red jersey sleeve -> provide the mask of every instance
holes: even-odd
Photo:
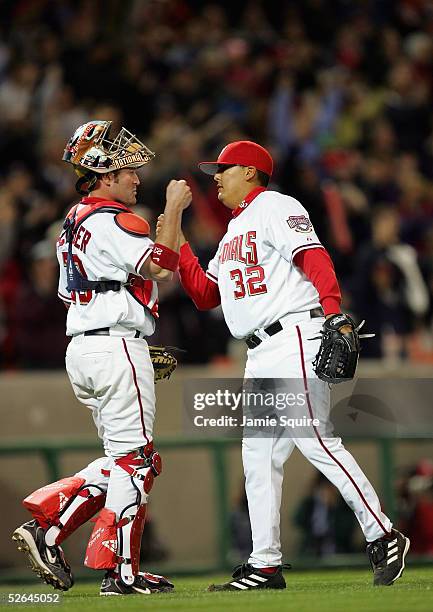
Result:
[[[313,284],[319,293],[319,300],[326,315],[341,313],[341,294],[332,261],[326,250],[322,248],[310,248],[297,253],[294,258],[295,265],[302,270],[302,271]]]
[[[180,247],[179,274],[181,283],[186,292],[191,298],[199,310],[208,310],[214,308],[219,305],[221,301],[218,284],[206,276],[205,272],[202,268],[188,243],[186,243]]]

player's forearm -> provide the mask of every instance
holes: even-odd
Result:
[[[179,246],[181,231],[181,223],[183,210],[176,206],[170,205],[168,202],[164,211],[164,222],[158,234],[157,243],[165,246],[176,252],[179,252]]]
[[[314,248],[299,252],[295,257],[294,261],[295,265],[299,267],[316,288],[319,294],[319,300],[326,315],[341,313],[341,293],[331,258],[325,249]]]
[[[182,214],[183,210],[179,207],[167,203],[164,213],[166,221],[158,234],[157,242],[155,243],[151,257],[145,261],[139,273],[145,277],[160,282],[164,282],[172,280],[174,271],[177,267],[178,263],[178,259]]]
[[[214,308],[220,304],[221,300],[218,285],[209,279],[200,265],[197,258],[192,251],[188,243],[186,242],[180,247],[180,253],[179,272],[181,283],[186,292],[199,310],[208,310]]]
[[[164,212],[158,219],[157,228],[157,241],[154,245],[149,259],[143,265],[140,271],[141,275],[156,281],[164,281],[171,280],[173,276],[173,272],[177,270],[179,262],[179,245],[180,241],[182,213],[189,205],[191,201],[191,190],[184,180],[172,180],[167,187],[166,194],[166,204]]]

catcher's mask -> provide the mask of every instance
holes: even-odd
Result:
[[[78,127],[66,146],[62,157],[63,161],[73,164],[76,174],[80,177],[76,184],[76,188],[79,193],[85,195],[89,193],[96,183],[98,174],[111,172],[126,168],[138,168],[152,160],[156,156],[138,138],[123,127],[114,139],[110,139],[109,134],[112,121],[93,120]]]

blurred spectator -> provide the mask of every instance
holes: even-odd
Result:
[[[293,524],[301,530],[302,535],[298,549],[298,555],[311,555],[320,557],[337,553],[349,553],[358,552],[358,546],[354,543],[358,524],[352,511],[336,489],[321,472],[317,472],[312,481],[310,491],[300,502],[295,511],[293,518]]]
[[[36,244],[30,252],[30,260],[26,277],[18,289],[11,319],[11,325],[15,351],[14,360],[18,367],[27,369],[64,368],[64,356],[68,340],[65,334],[65,327],[66,311],[63,304],[57,299],[58,267],[53,245],[48,241],[43,241]]]
[[[424,351],[433,355],[432,326],[433,285],[431,281],[432,259],[429,238],[433,223],[433,18],[429,1],[383,3],[311,0],[300,3],[267,3],[257,0],[242,3],[187,0],[115,2],[77,0],[3,2],[0,32],[0,325],[1,367],[13,367],[10,312],[34,245],[41,241],[52,222],[60,220],[76,198],[74,182],[61,160],[64,143],[76,127],[92,118],[112,119],[115,124],[128,124],[158,156],[142,173],[144,204],[154,214],[161,210],[166,181],[173,176],[190,180],[195,195],[184,228],[205,266],[213,255],[229,219],[209,184],[196,169],[197,161],[214,158],[225,142],[238,139],[255,139],[271,150],[276,162],[271,188],[289,193],[305,204],[321,239],[333,257],[345,299],[343,306],[377,324],[378,337],[365,345],[364,356],[383,356],[383,339],[390,340],[398,354],[408,354],[406,346],[415,329],[423,336]],[[190,362],[208,362],[227,351],[228,334],[217,313],[198,313],[174,286],[163,298],[165,328],[159,332],[169,344],[186,345]],[[391,205],[400,224],[399,241],[378,247],[375,211],[379,202]],[[213,343],[206,329],[217,324],[219,343]],[[425,286],[420,282],[416,255],[420,260]],[[371,303],[365,289],[373,290]]]
[[[407,475],[401,479],[398,484],[399,528],[404,529],[411,541],[411,551],[414,553],[433,556],[433,462],[426,458],[419,461],[414,467],[409,470]]]
[[[399,213],[391,206],[376,207],[371,218],[372,241],[361,248],[356,261],[356,270],[352,290],[354,297],[354,306],[359,316],[367,318],[370,328],[377,335],[363,346],[363,357],[407,357],[407,341],[409,334],[414,330],[417,323],[427,311],[429,304],[428,290],[424,281],[418,264],[416,251],[409,245],[401,243],[399,236]]]

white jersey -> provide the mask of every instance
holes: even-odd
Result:
[[[114,213],[101,212],[90,216],[83,221],[76,233],[72,249],[75,264],[82,275],[92,281],[101,280],[116,280],[122,283],[120,290],[97,293],[93,291],[75,292],[68,292],[66,267],[68,248],[64,231],[60,236],[57,243],[57,256],[60,268],[58,295],[63,301],[70,304],[67,317],[67,335],[72,336],[91,330],[119,325],[126,328],[138,330],[147,336],[155,331],[155,320],[151,313],[152,308],[157,304],[158,292],[156,282],[147,281],[145,290],[147,307],[138,301],[123,284],[127,282],[129,275],[139,275],[139,269],[151,253],[153,243],[147,236],[135,236],[125,231],[115,223]],[[84,206],[79,203],[77,212]]]
[[[225,320],[233,336],[237,338],[244,338],[256,330],[270,325],[289,313],[302,312],[320,306],[318,292],[312,283],[293,262],[293,257],[300,251],[311,248],[323,248],[314,230],[306,210],[296,199],[276,192],[257,189],[238,208],[219,245],[216,255],[209,263],[207,277],[218,283]]]

